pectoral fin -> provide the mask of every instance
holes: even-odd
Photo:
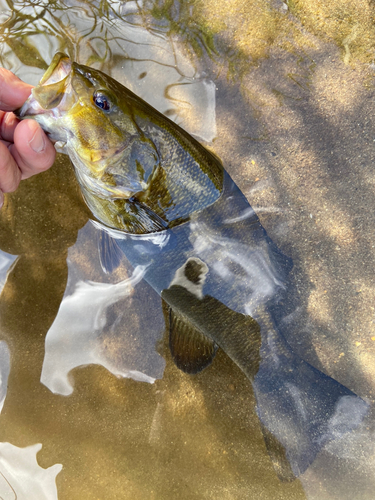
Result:
[[[135,198],[126,201],[126,202],[123,206],[123,210],[120,210],[118,214],[118,220],[122,220],[123,227],[126,232],[137,234],[145,234],[157,232],[165,230],[168,226],[168,223],[145,204]]]
[[[167,305],[164,310],[166,311],[165,316],[167,328],[169,332],[169,344],[172,357],[177,367],[183,371],[190,374],[195,374],[201,371],[205,368],[210,365],[216,353],[218,347],[216,343],[204,335],[196,328],[182,315],[177,313]]]

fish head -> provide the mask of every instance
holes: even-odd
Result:
[[[53,141],[59,141],[65,144],[65,151],[70,156],[84,197],[89,207],[98,220],[110,227],[132,233],[149,233],[163,230],[173,224],[179,224],[189,219],[190,214],[213,203],[221,195],[223,180],[223,169],[221,163],[187,133],[114,79],[98,70],[74,62],[65,54],[57,52],[46,72],[25,103],[16,113],[19,118],[31,118],[37,121]]]
[[[126,113],[119,106],[118,99],[119,91],[117,82],[106,75],[100,72],[71,61],[69,57],[62,53],[57,53],[37,86],[33,88],[31,96],[17,113],[20,118],[34,118],[47,133],[52,141],[60,141],[66,144],[69,152],[75,151],[73,155],[77,161],[72,163],[79,166],[83,173],[97,179],[104,177],[109,163],[113,164],[115,158],[120,156],[135,129],[130,119],[126,119]],[[112,178],[109,182],[112,188],[116,185]]]

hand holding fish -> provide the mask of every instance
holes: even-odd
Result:
[[[55,157],[55,149],[39,125],[34,120],[26,120],[20,123],[12,111],[21,106],[30,93],[32,86],[23,82],[11,72],[0,67],[0,194],[0,207],[3,203],[3,193],[16,190],[21,180],[48,169],[53,164]]]

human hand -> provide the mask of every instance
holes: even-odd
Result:
[[[0,67],[0,209],[3,204],[3,193],[15,191],[21,180],[48,169],[53,164],[55,157],[55,150],[52,144],[37,122],[33,120],[25,120],[20,122],[11,111],[20,107],[30,95],[32,86],[25,83],[8,70]]]

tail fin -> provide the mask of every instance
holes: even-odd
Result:
[[[279,465],[284,463],[286,458],[295,477],[303,473],[314,460],[319,451],[330,441],[334,440],[355,429],[361,422],[368,411],[369,405],[350,390],[305,362],[295,355],[280,335],[276,339],[274,331],[271,339],[262,343],[260,368],[252,381],[257,402],[257,412],[262,425],[265,441],[276,471],[281,471],[280,478],[286,480],[290,479],[289,472],[283,474],[284,467]],[[268,439],[270,433],[274,439]]]

